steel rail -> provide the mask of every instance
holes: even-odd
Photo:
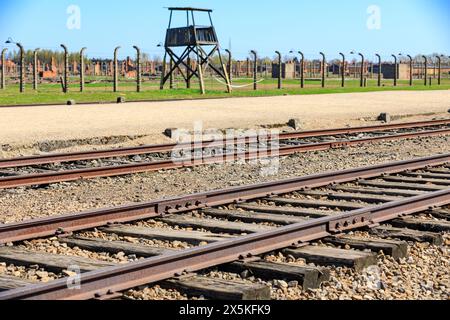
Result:
[[[87,179],[116,176],[147,172],[171,169],[177,169],[209,164],[216,164],[240,160],[248,160],[290,155],[297,153],[312,151],[320,151],[347,146],[351,146],[382,141],[388,141],[418,137],[431,136],[436,136],[450,134],[450,128],[446,129],[383,136],[332,142],[325,142],[301,145],[297,145],[282,147],[278,150],[238,152],[238,153],[203,157],[199,159],[179,159],[139,163],[115,166],[106,166],[102,167],[71,170],[65,170],[57,172],[50,172],[35,174],[31,174],[7,177],[0,178],[0,189],[12,188],[26,186],[48,184],[62,182],[74,181],[82,179]]]
[[[207,148],[224,146],[227,141],[224,138],[219,140],[211,140],[183,143],[175,143],[156,145],[151,145],[104,150],[80,152],[52,154],[5,159],[0,159],[0,168],[20,167],[27,166],[64,162],[88,160],[136,155],[155,153],[162,153],[174,151],[181,149]],[[376,132],[388,130],[415,128],[450,124],[450,118],[443,120],[435,120],[393,124],[346,128],[341,128],[288,133],[282,133],[277,137],[268,136],[268,141],[276,140],[284,140],[327,136],[332,135],[372,132]],[[252,136],[244,138],[236,138],[234,144],[247,142],[252,139],[255,139],[259,136]]]
[[[155,217],[170,213],[180,213],[207,207],[223,205],[251,200],[263,197],[283,194],[308,188],[320,187],[335,183],[341,183],[376,177],[384,173],[389,174],[410,170],[414,170],[432,166],[444,165],[450,163],[450,154],[444,154],[435,156],[353,169],[313,175],[226,189],[164,199],[147,202],[97,210],[92,210],[80,213],[50,217],[9,224],[0,225],[0,244],[31,239],[39,237],[50,236],[60,233],[68,233],[103,226],[109,223],[122,223]]]
[[[193,272],[214,266],[232,262],[247,257],[258,255],[291,246],[301,245],[310,241],[317,240],[338,233],[363,227],[368,227],[402,216],[424,211],[431,207],[446,205],[450,203],[450,189],[434,192],[376,206],[365,208],[334,216],[316,219],[278,228],[272,231],[257,233],[186,250],[175,253],[147,259],[125,265],[112,267],[81,274],[79,289],[69,288],[67,279],[62,279],[46,283],[29,286],[0,293],[0,300],[16,299],[29,300],[76,300],[106,297],[125,290],[167,279],[186,272]]]

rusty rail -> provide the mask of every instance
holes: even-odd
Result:
[[[326,142],[302,145],[297,145],[282,147],[275,151],[269,150],[263,154],[257,151],[237,152],[238,153],[203,157],[200,159],[179,159],[139,163],[116,166],[107,166],[96,168],[91,168],[44,173],[15,176],[0,178],[0,189],[12,188],[25,186],[49,184],[53,183],[73,181],[83,179],[87,179],[125,175],[146,172],[191,167],[201,165],[222,163],[240,160],[248,160],[278,156],[284,156],[302,152],[315,151],[320,151],[347,146],[351,146],[382,141],[387,141],[418,137],[444,135],[450,133],[450,128],[446,129],[393,135],[374,137],[333,142]]]
[[[207,140],[189,143],[182,143],[178,144],[174,143],[157,145],[149,145],[136,147],[120,148],[107,150],[54,154],[25,157],[6,159],[0,159],[0,168],[18,167],[47,164],[58,162],[65,162],[87,160],[136,155],[142,154],[170,152],[173,150],[191,148],[203,148],[214,147],[224,145],[225,140],[211,141],[213,140]],[[346,128],[341,128],[288,133],[284,133],[280,134],[278,140],[286,140],[293,139],[317,137],[333,135],[348,134],[371,132],[390,130],[414,128],[429,126],[446,125],[450,125],[450,119],[435,120],[415,122],[369,126]],[[235,143],[241,143],[258,137],[239,138],[235,139]],[[269,136],[269,141],[274,138]]]
[[[194,272],[205,268],[238,260],[250,256],[257,255],[323,238],[330,235],[358,228],[371,226],[401,216],[421,212],[433,207],[450,204],[450,188],[443,190],[429,193],[376,206],[369,207],[334,216],[326,217],[278,228],[274,230],[248,235],[166,255],[147,259],[125,265],[112,267],[81,274],[81,289],[73,290],[68,288],[66,278],[46,283],[29,286],[0,293],[0,300],[13,299],[51,300],[60,299],[87,299],[105,297],[135,287],[166,279],[185,272]],[[144,205],[149,210],[151,206],[155,214],[173,211],[184,212],[186,202],[198,201],[198,205],[216,205],[257,198],[270,195],[290,192],[304,188],[321,186],[335,182],[344,182],[356,179],[377,176],[383,173],[391,173],[406,170],[413,170],[428,166],[447,164],[450,159],[450,154],[362,168],[273,182],[194,195],[155,202]]]

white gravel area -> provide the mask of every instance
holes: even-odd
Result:
[[[230,163],[223,165],[211,165],[174,171],[173,170],[109,178],[102,178],[76,182],[55,184],[44,188],[20,188],[0,191],[0,223],[8,223],[40,217],[79,211],[96,208],[101,208],[146,201],[172,196],[223,188],[317,173],[371,165],[426,156],[433,154],[450,152],[450,136],[444,137],[422,138],[367,145],[356,147],[292,155],[280,159],[279,173],[267,176],[261,174],[266,166],[262,164],[250,164]]]

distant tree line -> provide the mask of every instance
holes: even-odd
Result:
[[[64,54],[62,51],[58,51],[43,49],[38,52],[38,59],[44,64],[51,64],[52,57],[57,64],[64,64]],[[142,62],[153,61],[160,63],[162,60],[161,56],[155,55],[151,57],[143,51],[141,59]],[[19,63],[19,50],[15,50],[7,53],[6,57],[16,63]],[[33,50],[25,50],[25,63],[33,63]],[[274,56],[273,58],[267,57],[258,57],[258,63],[270,63],[278,58]],[[79,52],[71,52],[69,55],[69,61],[79,61]],[[85,62],[87,64],[93,61],[100,61],[106,59],[96,58],[88,58],[86,55]],[[284,56],[284,61],[287,61],[291,59],[298,62],[298,57],[292,55],[290,56]],[[431,55],[426,55],[430,62],[434,60],[436,56],[441,54],[429,54]],[[219,64],[219,57],[216,54],[212,59],[213,64]],[[450,60],[446,54],[442,59],[442,63],[449,63]],[[422,61],[423,59],[421,54],[412,57],[417,61]],[[340,59],[329,59],[328,63],[340,63]],[[399,57],[399,61],[406,62],[410,60],[405,56]],[[359,61],[359,58],[351,57],[349,56],[349,61]],[[224,63],[227,62],[227,54],[223,54],[223,59]],[[315,60],[319,61],[322,59],[318,56]],[[249,56],[249,60],[252,61],[253,57]],[[238,60],[233,57],[233,61],[235,62]],[[240,61],[244,61],[247,59],[243,59]]]
[[[51,64],[52,58],[54,58],[55,63],[60,64],[64,64],[64,53],[60,51],[56,51],[44,49],[38,51],[38,58],[41,63],[46,64]],[[19,63],[20,55],[19,50],[15,50],[7,54],[7,58],[11,60],[16,63]],[[34,56],[34,50],[26,50],[24,55],[25,63],[28,64],[33,62]],[[79,61],[79,52],[73,52],[69,54],[69,61]],[[85,58],[85,63],[90,63],[91,59]]]

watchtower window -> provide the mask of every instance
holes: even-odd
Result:
[[[216,36],[215,31],[213,27],[203,27],[189,26],[191,27],[172,28],[167,30],[166,43],[166,47],[175,47],[195,45],[199,44],[204,45],[213,45],[218,43],[218,40]]]

